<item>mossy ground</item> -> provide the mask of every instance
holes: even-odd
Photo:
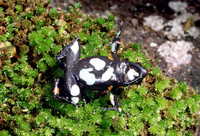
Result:
[[[159,68],[153,67],[150,60],[141,52],[141,46],[137,44],[129,44],[131,45],[122,44],[120,51],[121,58],[127,58],[131,61],[140,63],[150,72],[141,85],[136,85],[125,87],[120,99],[121,106],[123,111],[121,113],[114,111],[106,111],[102,108],[109,106],[109,102],[108,95],[94,100],[87,104],[82,104],[78,107],[53,99],[52,91],[54,78],[62,76],[63,73],[56,62],[55,57],[64,46],[75,38],[80,36],[81,48],[81,57],[95,56],[96,55],[110,56],[110,47],[108,45],[117,30],[114,21],[114,17],[111,15],[106,18],[92,18],[80,12],[78,8],[81,6],[78,3],[68,8],[68,11],[57,11],[56,9],[47,7],[49,1],[26,2],[22,0],[10,0],[6,2],[0,1],[0,70],[0,135],[3,136],[11,135],[46,136],[56,135],[60,136],[64,135],[75,136],[100,135],[104,136],[111,135],[122,135],[126,136],[139,135],[165,135],[172,136],[193,135],[198,124],[200,108],[200,95],[197,94],[184,83],[178,82],[163,75]]]

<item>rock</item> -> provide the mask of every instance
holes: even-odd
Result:
[[[181,40],[176,42],[171,41],[167,41],[159,46],[158,50],[157,50],[160,56],[162,56],[167,63],[170,70],[173,69],[178,68],[182,65],[185,65],[190,63],[192,58],[192,56],[189,52],[194,48],[192,43],[191,42],[183,41],[185,40]]]
[[[187,31],[189,35],[193,37],[194,39],[198,38],[200,34],[200,30],[199,29],[195,27],[192,27]]]
[[[164,19],[162,17],[153,15],[151,16],[149,16],[144,18],[144,22],[143,25],[147,26],[154,30],[155,31],[159,31],[163,29],[164,27]]]
[[[186,11],[186,9],[188,6],[186,2],[176,1],[172,1],[168,3],[168,6],[176,12],[182,12]]]
[[[151,42],[150,45],[152,47],[157,47],[159,45],[157,43]]]

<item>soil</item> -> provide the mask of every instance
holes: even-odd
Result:
[[[139,1],[133,0],[108,0],[104,1],[100,0],[84,0],[80,1],[76,0],[52,0],[52,6],[55,7],[65,9],[70,5],[76,2],[80,2],[82,6],[81,10],[89,15],[97,17],[101,16],[104,17],[111,13],[116,16],[116,21],[119,27],[122,31],[122,40],[128,43],[139,43],[142,45],[143,49],[147,56],[152,60],[154,64],[158,66],[164,71],[167,76],[173,77],[180,81],[185,81],[200,92],[200,36],[195,39],[190,37],[188,38],[183,38],[183,40],[189,41],[193,43],[194,47],[191,53],[192,55],[192,60],[190,64],[185,65],[173,70],[172,72],[168,72],[169,67],[162,57],[160,57],[157,51],[158,47],[151,47],[150,44],[152,42],[156,43],[159,45],[168,40],[170,40],[166,36],[161,33],[155,32],[148,28],[143,26],[144,17],[151,15],[158,15],[163,17],[167,20],[173,18],[174,11],[170,8],[169,9],[168,2],[171,0],[137,0]],[[191,13],[200,14],[200,0],[187,0],[188,6],[189,4],[187,11]],[[200,22],[198,19],[194,24],[200,29]],[[175,41],[178,39],[174,39]]]

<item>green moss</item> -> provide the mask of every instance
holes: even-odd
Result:
[[[141,85],[136,85],[125,87],[124,91],[120,97],[122,112],[110,111],[103,110],[103,107],[110,107],[108,95],[93,100],[87,104],[83,103],[77,107],[54,99],[52,95],[53,83],[54,78],[63,76],[63,71],[58,66],[56,62],[55,57],[61,49],[75,38],[80,37],[81,49],[81,58],[98,55],[111,56],[110,51],[109,42],[115,34],[116,28],[114,21],[114,16],[111,15],[106,18],[92,18],[85,15],[79,11],[80,3],[70,6],[66,12],[62,11],[58,11],[54,8],[48,10],[47,5],[47,1],[42,0],[36,3],[32,1],[25,2],[21,0],[16,0],[15,2],[11,1],[5,2],[8,6],[0,7],[0,20],[6,30],[0,37],[0,45],[6,45],[5,50],[0,49],[0,54],[2,65],[0,69],[0,135],[4,136],[11,135],[49,136],[54,135],[61,136],[65,135],[76,136],[101,135],[99,136],[112,135],[124,135],[128,136],[137,135],[165,135],[169,136],[178,135],[193,135],[198,124],[200,106],[200,96],[192,89],[187,84],[179,82],[164,76],[160,69],[152,66],[151,61],[142,52],[141,44],[123,44],[120,53],[120,58],[127,58],[131,61],[140,63],[150,72]],[[13,49],[7,48],[9,46]]]
[[[15,8],[17,12],[22,12],[23,10],[23,6],[21,5],[16,5]]]
[[[8,131],[4,130],[1,130],[0,133],[1,136],[10,136]]]
[[[155,83],[155,90],[159,92],[162,92],[166,89],[170,87],[170,80],[166,79],[162,80],[163,79],[159,80]]]
[[[51,8],[49,12],[49,16],[54,19],[58,17],[58,13],[56,8]]]

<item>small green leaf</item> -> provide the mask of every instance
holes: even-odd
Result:
[[[161,75],[161,71],[159,67],[154,67],[153,69],[152,67],[151,73],[156,76],[157,76]]]
[[[101,17],[100,17],[96,19],[96,22],[101,25],[105,23],[105,19]]]
[[[187,100],[186,98],[186,103],[189,108],[191,113],[195,113],[199,111],[200,111],[200,105],[197,103],[196,102],[194,98],[188,98]]]
[[[177,88],[177,86],[175,89],[174,87],[170,93],[170,95],[173,99],[177,100],[181,99],[182,95],[182,93],[180,89],[181,88]]]
[[[42,59],[38,61],[37,64],[37,68],[42,72],[46,71],[47,69],[47,65],[44,61],[44,59]]]
[[[58,16],[58,12],[56,8],[51,8],[49,12],[49,16],[52,18],[57,18]]]
[[[179,131],[173,129],[169,129],[167,132],[166,136],[182,136],[181,132],[177,132]]]
[[[0,130],[0,136],[10,136],[9,132],[6,130]]]
[[[45,12],[45,8],[44,8],[40,6],[36,8],[36,14],[40,15],[41,14],[44,12]]]
[[[169,103],[167,99],[161,97],[157,97],[159,98],[156,98],[156,101],[160,109],[161,110],[167,108],[168,104]]]
[[[170,87],[170,80],[166,79],[164,80],[157,80],[155,84],[155,87],[156,91],[161,92],[162,92],[166,89]]]
[[[77,8],[81,8],[81,3],[80,2],[76,2],[75,4],[74,2],[74,6],[73,4],[74,8],[79,9]]]
[[[135,43],[130,46],[134,49],[134,51],[140,52],[142,47],[141,46],[140,44]]]
[[[19,12],[23,11],[23,9],[22,5],[16,5],[15,8],[17,12]]]
[[[149,130],[151,134],[157,135],[160,136],[165,136],[165,132],[166,132],[164,128],[161,126],[159,125],[161,124],[155,124],[151,126],[150,126]]]
[[[126,122],[124,118],[120,117],[117,117],[112,120],[112,124],[113,128],[117,131],[120,131],[125,130]]]
[[[148,93],[148,89],[146,87],[142,86],[138,88],[139,94],[144,96],[145,95]]]

